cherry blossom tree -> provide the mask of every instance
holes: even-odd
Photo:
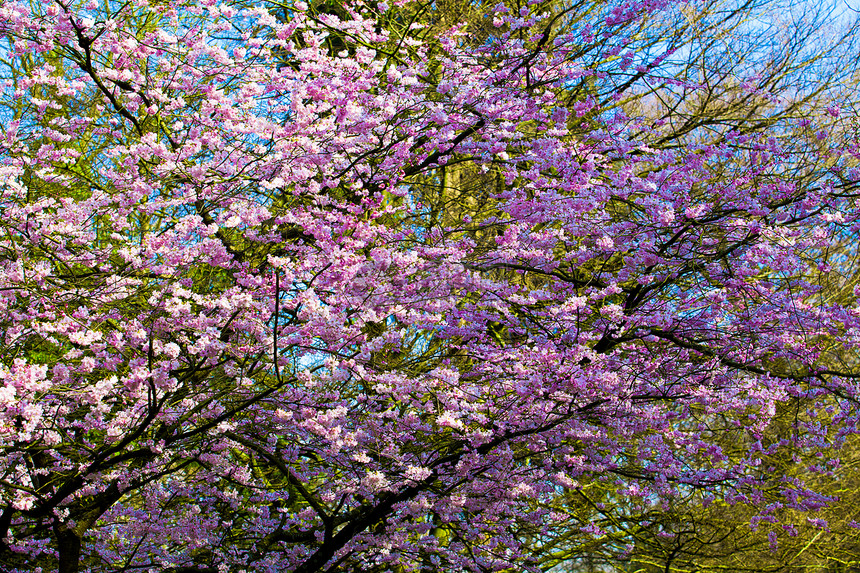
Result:
[[[606,483],[636,507],[664,498],[693,495],[751,506],[757,520],[773,520],[781,508],[810,511],[829,501],[802,479],[772,474],[767,461],[788,451],[825,455],[857,428],[856,373],[832,359],[832,339],[847,356],[857,348],[859,314],[854,300],[829,300],[818,279],[844,259],[830,247],[858,231],[856,147],[822,137],[806,159],[784,145],[778,131],[734,132],[680,146],[653,146],[661,127],[621,112],[601,113],[592,94],[569,98],[571,86],[623,75],[664,78],[666,53],[638,49],[630,27],[673,6],[652,0],[594,4],[587,23],[561,2],[501,3],[488,11],[487,37],[481,42],[456,25],[432,43],[422,40],[421,4],[350,1],[331,11],[297,1],[267,8],[223,1],[62,1],[0,5],[4,73],[0,215],[0,299],[4,345],[0,354],[1,564],[10,571],[337,571],[540,570],[530,552],[571,522],[557,505],[592,483]],[[774,441],[766,431],[783,405],[801,399],[815,416],[798,417],[787,437]],[[594,518],[576,525],[596,540],[619,527]],[[448,190],[466,178],[481,184],[451,205]]]

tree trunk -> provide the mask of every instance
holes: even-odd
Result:
[[[55,527],[55,532],[57,539],[59,558],[58,573],[76,573],[79,571],[81,551],[81,538],[73,529],[69,529],[66,525],[62,524]]]

